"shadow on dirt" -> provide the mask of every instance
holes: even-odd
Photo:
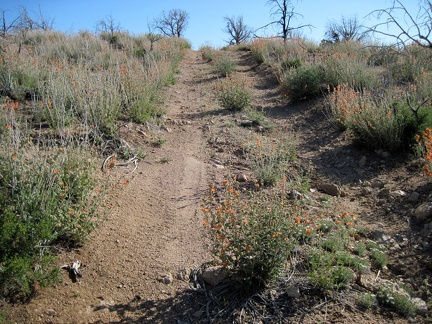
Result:
[[[310,320],[337,321],[348,318],[356,312],[358,319],[363,322],[370,317],[366,314],[362,314],[348,299],[333,298],[325,294],[319,289],[313,287],[302,280],[298,281],[292,284],[298,289],[299,295],[294,298],[287,293],[287,283],[279,283],[274,287],[253,294],[240,296],[234,291],[225,291],[225,295],[217,297],[220,287],[215,287],[204,292],[187,291],[162,300],[142,300],[138,295],[127,304],[120,304],[108,307],[108,311],[117,313],[121,320],[113,323],[166,323],[170,324],[203,323],[290,323],[290,319],[302,322],[310,322]],[[106,311],[106,307],[94,308],[94,311]],[[383,314],[387,310],[379,308],[375,312]],[[342,311],[339,306],[342,304],[345,306]],[[391,317],[393,314],[385,314]]]
[[[120,321],[111,323],[197,323],[202,314],[201,308],[205,310],[205,297],[195,292],[191,291],[189,292],[185,292],[169,298],[157,300],[141,300],[140,296],[137,296],[127,304],[118,304],[107,308],[111,312],[116,312],[121,319]],[[105,307],[94,308],[94,311],[104,311]]]
[[[220,287],[216,287],[211,291],[199,292],[187,291],[163,300],[151,300],[143,301],[137,296],[127,304],[120,304],[108,307],[108,311],[117,313],[121,320],[114,323],[208,323],[245,322],[249,323],[271,317],[273,321],[280,321],[289,317],[302,315],[307,316],[309,308],[318,308],[324,298],[320,292],[305,286],[302,290],[302,297],[298,299],[290,298],[283,289],[273,290],[268,290],[245,296],[240,296],[234,291],[225,291],[225,296],[213,297],[218,294]],[[96,307],[93,311],[104,311],[107,307]]]
[[[406,152],[389,153],[385,152],[386,156],[381,155],[385,150],[376,150],[369,148],[367,143],[358,143],[349,132],[340,130],[333,124],[326,114],[325,108],[322,103],[322,98],[315,101],[306,101],[293,104],[287,103],[274,106],[265,110],[267,116],[275,119],[287,130],[292,132],[298,141],[298,152],[314,169],[313,178],[331,182],[341,185],[354,185],[377,178],[384,172],[389,172],[407,165],[411,156]],[[301,138],[298,134],[303,134]]]

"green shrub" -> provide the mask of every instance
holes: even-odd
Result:
[[[240,111],[244,109],[249,106],[251,101],[252,95],[252,86],[250,81],[244,76],[236,72],[233,76],[220,81],[216,86],[216,90],[218,99],[223,108],[232,111]]]
[[[281,89],[282,93],[286,95],[293,101],[298,101],[304,99],[310,99],[314,98],[318,96],[322,93],[322,87],[323,71],[320,66],[312,65],[306,66],[301,66],[297,68],[290,68],[289,70],[282,72],[279,78],[281,85]]]
[[[231,77],[232,75],[235,71],[236,64],[232,59],[225,55],[223,55],[214,61],[214,71],[218,76],[223,77]]]
[[[292,242],[288,239],[293,220],[287,216],[283,206],[283,201],[277,198],[259,196],[242,197],[237,189],[227,181],[224,181],[221,193],[224,197],[219,203],[215,205],[216,188],[210,185],[210,194],[202,210],[205,217],[204,224],[208,227],[212,244],[211,251],[216,262],[224,267],[229,271],[231,279],[239,286],[241,290],[254,291],[263,287],[274,280],[281,271],[293,247]]]
[[[128,111],[128,115],[130,119],[138,123],[143,124],[152,119],[157,117],[161,113],[157,106],[159,102],[159,98],[157,98],[157,91],[146,90],[146,92],[148,95],[144,97],[144,96],[134,101],[130,106]]]
[[[0,289],[5,296],[12,297],[25,297],[31,293],[35,282],[50,282],[56,278],[56,272],[49,264],[54,260],[52,256],[54,246],[60,244],[74,245],[82,242],[97,224],[98,218],[96,212],[98,198],[94,193],[94,182],[92,178],[92,166],[88,163],[88,155],[78,149],[40,149],[27,147],[18,149],[12,152],[2,151],[0,155],[0,172],[2,176],[0,183],[1,204],[0,209],[0,277],[8,279],[0,282]]]
[[[377,94],[367,91],[356,91],[352,88],[345,85],[338,86],[326,97],[328,102],[329,114],[333,121],[344,128],[352,130],[358,141],[372,148],[385,149],[390,151],[394,151],[405,148],[414,142],[414,135],[419,133],[426,124],[423,122],[430,119],[430,114],[428,110],[420,110],[417,119],[406,103],[406,95],[398,89],[390,89],[377,95]]]
[[[292,68],[298,68],[302,66],[303,64],[303,63],[300,59],[296,58],[287,58],[287,59],[281,62],[281,66],[282,70],[288,70]]]
[[[387,67],[392,65],[397,64],[398,60],[399,54],[396,48],[391,47],[387,47],[379,46],[377,47],[372,47],[370,56],[368,59],[368,64],[374,66],[382,66]]]
[[[361,293],[357,299],[357,305],[362,308],[365,309],[370,309],[377,301],[376,295],[369,293]]]
[[[215,58],[215,49],[212,47],[207,45],[200,48],[201,54],[202,54],[202,58],[208,62],[210,62],[214,60]]]
[[[432,60],[428,49],[414,45],[412,46],[406,47],[403,51],[398,53],[398,56],[396,61],[389,64],[388,68],[392,85],[398,85],[412,83],[416,83],[416,81],[425,71],[428,72],[432,71]]]
[[[317,250],[318,251],[311,252],[309,256],[310,270],[310,279],[321,288],[325,290],[340,289],[346,287],[353,279],[356,273],[348,267],[341,265],[334,265],[334,261],[335,255],[331,253],[328,253]]]
[[[266,137],[257,137],[255,142],[248,145],[245,149],[246,160],[249,161],[252,170],[259,184],[266,186],[275,185],[278,181],[282,179],[288,168],[289,163],[296,159],[296,151],[294,145],[294,140],[291,138],[287,138],[278,142],[268,140]]]
[[[247,44],[240,44],[235,46],[235,51],[250,51],[250,46]]]
[[[331,89],[344,84],[347,84],[354,89],[358,91],[361,91],[365,89],[374,90],[378,88],[383,74],[380,70],[369,67],[366,61],[359,61],[348,57],[345,58],[334,55],[325,58],[322,63],[323,74],[324,76],[323,83]]]
[[[384,286],[379,289],[377,296],[378,302],[385,306],[389,307],[393,309],[400,314],[405,316],[410,317],[415,315],[417,311],[416,305],[412,302],[410,297],[407,294],[395,291],[394,288]]]

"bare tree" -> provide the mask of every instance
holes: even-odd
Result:
[[[121,28],[120,23],[115,20],[111,14],[104,17],[106,18],[99,21],[98,20],[96,27],[96,31],[99,32],[108,33],[111,38],[115,37],[115,33],[120,32]]]
[[[172,9],[167,13],[163,12],[159,18],[155,19],[153,24],[155,29],[159,31],[164,35],[170,37],[182,37],[185,29],[187,27],[189,19],[189,15],[186,11],[179,9]]]
[[[39,9],[37,13],[36,14],[36,20],[33,19],[33,21],[37,28],[45,31],[48,30],[52,30],[53,25],[54,23],[54,19],[47,17],[42,14],[42,11],[40,6],[39,4]]]
[[[236,18],[234,17],[224,17],[226,24],[225,29],[222,30],[230,36],[230,38],[227,42],[230,44],[235,44],[237,45],[250,39],[252,34],[252,30],[248,26],[244,24],[242,15]]]
[[[416,44],[420,46],[432,49],[432,0],[419,0],[419,8],[416,14],[411,12],[403,5],[402,1],[397,0],[393,0],[391,7],[373,11],[368,15],[374,15],[379,19],[385,18],[384,22],[375,25],[368,30],[370,32],[395,39],[397,44],[405,46],[408,42]],[[390,32],[389,27],[396,27],[396,32]],[[382,27],[386,27],[384,31]]]
[[[18,16],[9,22],[8,22],[6,18],[6,14],[7,10],[1,10],[0,25],[0,36],[4,37],[11,31],[15,28],[18,23],[20,19],[20,16]]]
[[[356,16],[348,17],[342,16],[340,23],[334,20],[328,22],[327,26],[327,30],[325,34],[326,38],[325,40],[331,42],[335,43],[343,41],[360,41],[364,39],[366,35],[364,28],[359,21]]]
[[[264,26],[258,29],[266,28],[271,25],[276,25],[280,28],[279,37],[283,38],[285,43],[292,33],[306,27],[312,28],[311,24],[299,25],[294,27],[291,25],[293,20],[299,17],[303,17],[304,16],[294,11],[295,8],[291,0],[268,0],[267,3],[272,6],[271,11],[271,17],[275,20]]]

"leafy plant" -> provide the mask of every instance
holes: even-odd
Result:
[[[209,230],[212,246],[211,251],[216,262],[226,268],[235,282],[240,285],[241,289],[251,291],[261,288],[273,281],[282,270],[293,245],[289,239],[290,228],[293,223],[292,219],[287,215],[280,200],[274,197],[255,196],[251,195],[249,199],[242,197],[239,191],[229,181],[224,181],[222,192],[224,198],[217,203],[216,198],[217,190],[214,184],[210,186],[209,196],[202,210],[205,217],[204,224]]]
[[[236,63],[226,55],[223,55],[215,60],[214,65],[214,72],[220,76],[221,77],[231,77],[235,71]]]
[[[357,299],[357,303],[361,308],[366,309],[370,309],[377,301],[376,295],[369,293],[363,293],[359,295]]]
[[[394,288],[384,286],[379,289],[377,294],[377,298],[380,303],[385,306],[393,308],[397,312],[407,317],[410,317],[415,315],[417,311],[417,307],[411,300],[410,296],[405,293],[398,292],[394,290]]]
[[[275,185],[283,176],[288,167],[288,164],[296,158],[296,153],[293,139],[288,137],[278,142],[269,140],[265,137],[257,137],[255,142],[248,145],[245,149],[245,154],[248,161],[250,161],[251,167],[260,185]]]
[[[202,58],[208,62],[210,62],[214,60],[215,56],[215,49],[212,47],[207,45],[200,48],[200,50],[202,54]]]
[[[54,246],[58,244],[72,245],[81,243],[94,228],[98,222],[96,195],[92,196],[94,189],[91,175],[93,167],[89,163],[85,153],[78,150],[61,148],[56,150],[48,149],[37,149],[33,151],[21,148],[11,153],[2,151],[0,157],[0,173],[2,177],[0,183],[1,206],[0,229],[1,233],[0,238],[0,277],[5,278],[1,283],[0,288],[5,296],[15,297],[19,296],[26,297],[32,292],[34,282],[52,282],[56,277],[56,272],[50,265],[54,259],[52,255]]]
[[[216,90],[218,99],[221,105],[226,109],[232,111],[240,111],[244,109],[250,105],[252,96],[252,85],[250,81],[243,75],[239,73],[232,74],[232,76],[220,81],[216,86]]]
[[[289,68],[288,70],[283,71],[279,77],[282,94],[286,95],[293,101],[298,101],[304,99],[311,99],[316,97],[321,94],[322,90],[323,72],[320,66],[309,65],[307,66],[302,66]]]
[[[389,91],[377,98],[373,93],[367,91],[359,92],[345,85],[342,86],[337,86],[334,91],[327,96],[327,101],[329,105],[329,113],[333,120],[341,125],[345,128],[352,130],[359,141],[374,148],[379,148],[393,151],[402,148],[406,141],[405,136],[409,127],[414,123],[410,121],[409,114],[413,117],[412,113],[408,110],[399,107],[401,102],[404,102],[405,98],[403,93],[396,91]],[[401,106],[405,107],[403,103]]]

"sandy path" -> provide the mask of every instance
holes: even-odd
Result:
[[[202,222],[195,213],[199,207],[203,191],[207,188],[208,178],[200,114],[211,105],[205,82],[201,82],[209,68],[203,63],[199,52],[188,51],[181,64],[178,82],[168,88],[166,93],[167,127],[160,135],[167,141],[159,148],[155,148],[139,166],[138,172],[120,192],[118,202],[109,213],[109,219],[94,234],[81,250],[64,255],[62,262],[80,260],[83,264],[83,277],[75,284],[64,273],[64,282],[52,288],[44,289],[23,309],[17,310],[19,316],[14,318],[26,318],[28,322],[81,323],[129,321],[146,322],[154,321],[175,322],[175,312],[168,312],[157,320],[151,313],[155,311],[151,306],[174,303],[177,293],[188,287],[188,282],[175,278],[179,270],[196,267],[209,259],[202,238]],[[171,273],[174,278],[172,283],[167,285],[158,281],[158,276]]]

